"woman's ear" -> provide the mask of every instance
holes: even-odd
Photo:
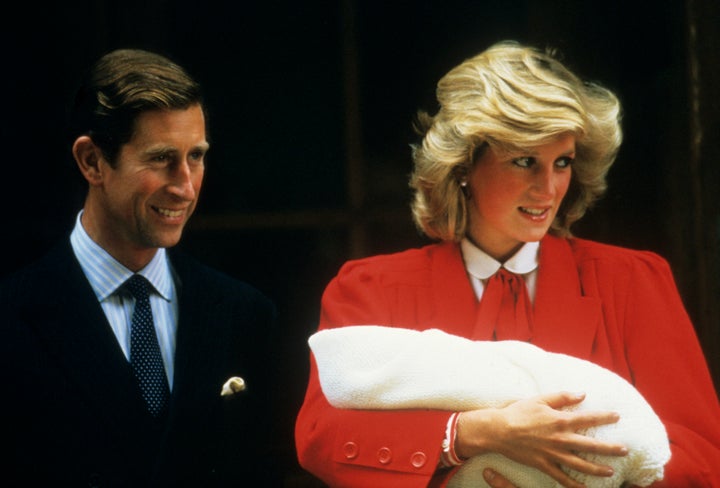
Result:
[[[89,136],[84,135],[77,138],[73,144],[72,149],[72,153],[77,164],[82,174],[89,184],[94,186],[99,185],[102,181],[102,174],[100,162],[103,158],[102,152],[99,147],[95,144]]]
[[[459,166],[454,168],[453,173],[456,182],[462,192],[466,198],[469,198],[468,177],[468,168]]]

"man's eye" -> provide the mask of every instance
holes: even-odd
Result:
[[[528,168],[532,166],[535,162],[534,158],[530,157],[519,157],[521,158],[517,158],[513,159],[513,164],[524,168]]]

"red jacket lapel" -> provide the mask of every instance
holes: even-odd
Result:
[[[541,242],[536,296],[534,306],[534,343],[545,349],[580,357],[590,357],[598,326],[602,318],[600,301],[596,298],[583,296],[579,276],[578,266],[567,239],[547,236]]]

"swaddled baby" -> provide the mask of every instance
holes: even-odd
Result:
[[[572,408],[579,411],[615,411],[621,416],[619,422],[588,429],[583,434],[599,439],[624,444],[630,452],[627,456],[617,457],[582,453],[585,459],[611,466],[614,470],[613,477],[596,477],[569,470],[569,475],[589,488],[618,488],[624,483],[645,487],[663,478],[664,466],[670,458],[669,442],[664,425],[640,393],[628,382],[613,372],[586,360],[547,351],[528,343],[516,341],[474,341],[433,329],[422,331],[373,325],[359,325],[319,331],[310,337],[309,344],[317,364],[321,387],[330,404],[338,408],[373,409],[427,408],[454,411],[470,410],[485,407],[501,407],[523,398],[561,391],[584,391],[586,399]],[[559,487],[557,482],[538,470],[512,461],[499,454],[483,454],[465,461],[449,483],[450,488],[488,487],[481,475],[485,467],[493,468],[521,488]]]

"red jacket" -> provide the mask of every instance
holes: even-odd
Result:
[[[653,487],[720,487],[720,406],[702,350],[678,292],[668,263],[656,254],[620,248],[580,239],[564,239],[548,236],[541,241],[539,270],[534,308],[534,344],[545,349],[587,359],[612,370],[636,386],[664,422],[671,441],[672,457],[666,467],[664,480]],[[300,464],[332,487],[385,488],[422,487],[447,481],[436,470],[449,412],[426,410],[372,411],[336,409],[329,405],[321,390],[313,357],[305,400],[296,421],[295,436]],[[444,243],[348,262],[328,285],[322,299],[320,329],[352,325],[383,325],[417,329],[438,328],[459,336],[488,340],[493,330],[484,331],[482,337],[472,336],[478,302],[468,279],[458,244]]]

